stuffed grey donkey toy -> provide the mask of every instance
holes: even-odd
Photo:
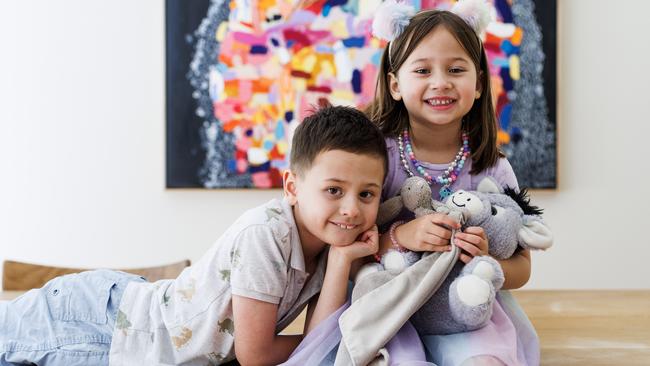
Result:
[[[419,177],[411,177],[406,180],[399,195],[382,203],[378,217],[378,224],[384,224],[392,220],[405,208],[415,213],[416,217],[436,212],[448,214],[461,223],[462,227],[479,226],[484,229],[489,241],[489,256],[474,257],[467,265],[458,261],[440,287],[419,310],[412,315],[411,321],[421,335],[450,334],[478,329],[485,325],[491,316],[496,292],[503,286],[504,278],[500,264],[493,258],[506,259],[513,255],[518,247],[532,249],[546,249],[552,245],[552,233],[539,217],[542,211],[535,206],[531,206],[525,188],[519,192],[509,188],[502,189],[491,177],[484,178],[479,184],[476,191],[459,190],[447,198],[444,203],[432,200],[430,187],[424,179]],[[369,272],[385,270],[392,273],[400,272],[418,260],[418,254],[410,251],[404,252],[390,250],[381,257],[381,265],[375,264],[364,267],[356,277],[359,278]]]

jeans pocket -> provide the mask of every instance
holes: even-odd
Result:
[[[64,321],[82,321],[100,324],[106,324],[108,319],[107,312],[108,303],[110,298],[111,290],[116,283],[115,279],[104,277],[101,272],[92,271],[68,275],[53,279],[45,285],[43,289],[46,293],[47,302],[53,319]]]

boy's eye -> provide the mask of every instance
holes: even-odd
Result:
[[[336,187],[328,187],[327,190],[328,193],[332,195],[339,195],[343,192],[342,191],[340,188]]]
[[[369,199],[373,197],[374,197],[374,193],[369,191],[365,191],[360,193],[360,197],[364,199]]]

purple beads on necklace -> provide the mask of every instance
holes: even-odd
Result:
[[[440,192],[443,197],[451,193],[450,185],[457,180],[460,172],[463,168],[466,160],[470,154],[469,139],[466,132],[462,132],[462,144],[459,151],[454,159],[446,170],[442,175],[432,178],[425,170],[415,156],[407,128],[398,137],[398,142],[401,161],[406,173],[410,176],[415,175],[411,171],[407,159],[407,154],[410,161],[420,175],[424,177],[430,185],[434,182],[442,185]]]

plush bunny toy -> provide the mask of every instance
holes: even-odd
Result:
[[[548,249],[552,244],[552,234],[540,218],[541,210],[531,205],[525,189],[518,192],[510,188],[503,189],[491,178],[485,178],[480,182],[476,191],[456,191],[442,203],[431,199],[431,190],[426,181],[419,177],[411,177],[406,180],[399,195],[384,202],[380,207],[378,224],[384,224],[395,218],[404,207],[415,213],[417,217],[434,212],[441,212],[449,214],[458,219],[464,227],[471,226],[480,226],[485,230],[489,243],[489,256],[474,257],[466,266],[461,262],[457,262],[441,286],[425,304],[411,317],[411,321],[420,334],[448,334],[473,330],[484,326],[491,315],[496,292],[500,289],[504,281],[503,273],[496,259],[506,259],[513,255],[518,247],[532,249]],[[387,271],[401,271],[416,260],[411,252],[404,253],[392,250],[383,256],[382,263]]]

